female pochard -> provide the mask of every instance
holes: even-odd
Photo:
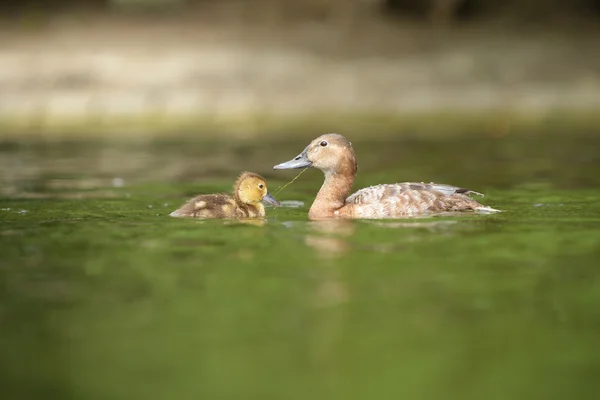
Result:
[[[174,217],[219,218],[261,218],[266,216],[265,209],[261,201],[268,203],[275,206],[279,206],[279,203],[268,193],[266,181],[260,175],[249,172],[244,172],[237,180],[234,186],[233,196],[225,194],[216,194],[200,195],[192,199],[170,215]]]
[[[277,170],[306,168],[311,167],[319,169],[325,174],[325,180],[309,211],[309,219],[333,218],[354,218],[375,219],[411,217],[449,212],[473,211],[492,212],[498,211],[482,205],[467,195],[471,193],[480,194],[463,188],[442,184],[409,183],[383,184],[369,187],[358,191],[349,197],[357,170],[357,164],[351,143],[342,135],[332,133],[323,135],[314,140],[294,159],[274,166]]]

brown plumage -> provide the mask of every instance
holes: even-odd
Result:
[[[277,206],[280,204],[268,193],[266,180],[257,174],[249,172],[243,172],[237,180],[234,186],[233,195],[223,194],[214,194],[200,195],[190,200],[177,210],[169,214],[174,217],[189,217],[210,219],[221,218],[262,218],[266,215],[264,206],[261,201]]]
[[[309,211],[309,218],[314,219],[337,217],[342,218],[358,218],[373,219],[410,217],[451,212],[479,211],[484,212],[496,212],[497,210],[484,206],[471,198],[469,194],[480,194],[464,188],[442,184],[410,183],[384,184],[365,188],[349,196],[358,169],[352,144],[343,136],[336,134],[327,134],[319,137],[311,142],[300,155],[289,161],[275,166],[274,169],[288,169],[314,167],[324,172],[325,181],[318,193]]]

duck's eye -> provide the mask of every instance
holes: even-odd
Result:
[[[258,186],[261,190],[262,188],[263,190],[264,186],[263,184],[259,184]]]
[[[320,142],[320,146],[325,147],[328,145],[328,142],[324,140]]]

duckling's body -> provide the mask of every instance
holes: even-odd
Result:
[[[200,195],[192,199],[177,210],[169,215],[176,217],[213,218],[250,218],[263,217],[266,215],[264,206],[260,203],[253,205],[238,203],[231,195],[225,194],[211,194],[207,195]]]
[[[235,183],[233,195],[223,194],[214,194],[200,195],[192,199],[170,215],[174,217],[190,217],[208,219],[213,219],[262,218],[266,217],[265,206],[260,202],[264,201],[276,206],[280,204],[268,193],[266,182],[260,175],[248,172],[244,172]]]
[[[350,194],[357,170],[357,164],[352,146],[346,138],[337,134],[325,134],[314,140],[302,153],[292,160],[275,166],[274,169],[288,169],[314,167],[324,171],[325,181],[318,193],[309,211],[309,219],[333,218],[355,218],[374,219],[410,217],[451,212],[480,211],[493,212],[498,211],[482,205],[467,195],[472,193],[480,194],[464,188],[442,184],[413,183],[409,182],[377,185],[360,190],[350,196]]]

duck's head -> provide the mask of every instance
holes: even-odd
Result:
[[[257,174],[249,172],[243,172],[234,185],[234,194],[236,198],[244,204],[253,205],[262,201],[275,206],[279,206],[279,204],[275,198],[271,196],[268,192],[266,181],[264,178]]]
[[[342,173],[355,175],[357,167],[354,151],[350,142],[344,136],[332,133],[322,135],[315,139],[297,156],[291,160],[277,165],[272,168],[280,170],[289,169],[295,169],[313,167],[321,170],[326,173]]]

